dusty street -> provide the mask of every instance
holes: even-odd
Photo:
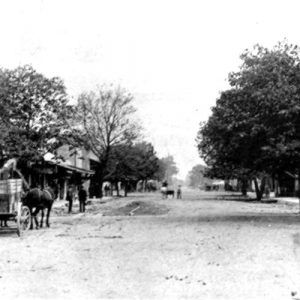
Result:
[[[79,207],[74,207],[75,213],[68,215],[65,207],[56,207],[51,220],[51,228],[30,231],[20,239],[15,233],[1,231],[0,240],[1,263],[0,268],[0,299],[148,299],[283,299],[297,299],[300,295],[300,218],[297,214],[297,207],[283,204],[264,204],[252,202],[232,201],[222,200],[221,194],[203,193],[196,191],[184,191],[183,200],[162,200],[160,194],[136,194],[127,198],[96,200],[89,206],[85,214],[77,213]]]

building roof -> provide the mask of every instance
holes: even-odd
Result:
[[[55,157],[56,156],[49,152],[44,155],[44,160],[49,163],[66,169],[84,174],[88,174],[91,175],[95,174],[95,172],[91,170],[86,169],[77,167],[71,164],[72,163],[68,160],[63,161],[62,159]]]

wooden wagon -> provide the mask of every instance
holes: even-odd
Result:
[[[6,179],[4,180],[0,180],[0,219],[1,223],[9,221],[14,221],[17,226],[17,232],[19,236],[25,231],[29,230],[31,223],[31,218],[30,211],[28,207],[23,205],[21,200],[22,186],[22,179]]]

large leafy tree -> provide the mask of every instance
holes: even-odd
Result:
[[[194,188],[198,188],[200,186],[204,186],[204,184],[209,182],[211,181],[209,178],[205,177],[205,172],[207,168],[204,166],[200,164],[199,164],[197,165],[196,165],[189,171],[187,181],[188,181],[188,185]]]
[[[161,180],[165,180],[170,184],[172,184],[173,180],[173,176],[174,176],[178,173],[178,169],[176,165],[176,163],[173,156],[171,155],[167,155],[169,156],[164,157],[159,160],[159,165],[160,167],[157,173],[157,175]]]
[[[128,187],[133,186],[135,187],[137,182],[141,180],[146,181],[153,178],[155,174],[159,167],[158,163],[158,159],[155,152],[152,144],[145,142],[141,142],[134,145],[121,145],[117,146],[112,149],[110,158],[108,164],[108,168],[109,172],[105,179],[110,181],[114,183],[122,182],[124,186],[125,192],[125,196],[127,195]]]
[[[154,179],[155,179],[161,182],[164,180],[165,180],[165,178],[167,166],[163,158],[159,158],[157,164],[158,162],[158,168],[154,175]]]
[[[116,88],[103,86],[96,90],[88,93],[84,93],[79,96],[77,105],[72,109],[72,118],[66,118],[69,128],[69,132],[75,146],[81,143],[98,157],[99,162],[99,166],[96,171],[96,180],[98,184],[98,195],[102,198],[102,187],[105,179],[109,173],[109,169],[108,165],[112,152],[113,148],[123,145],[130,145],[139,137],[140,131],[140,127],[137,122],[133,120],[136,110],[132,104],[133,96],[125,90],[119,87]]]
[[[61,113],[65,108],[67,104],[67,97],[65,87],[61,79],[56,77],[52,78],[48,78],[39,73],[30,66],[26,65],[12,70],[4,69],[0,69],[0,126],[1,130],[0,143],[0,155],[2,160],[14,157],[18,158],[20,163],[28,161],[33,161],[40,160],[47,151],[51,151],[58,147],[60,141],[59,137],[61,133],[63,122]]]
[[[260,177],[262,185],[259,187],[255,179],[257,198],[261,199],[266,177],[283,171],[296,172],[300,162],[300,65],[298,47],[280,43],[271,50],[256,45],[252,51],[246,50],[241,57],[243,63],[239,71],[229,75],[230,90],[223,92],[212,110],[212,114],[207,123],[201,125],[198,135],[198,148],[200,154],[211,168],[212,175],[227,177],[252,178],[256,179]]]

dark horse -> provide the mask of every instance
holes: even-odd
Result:
[[[161,188],[162,198],[165,199],[163,198],[167,199],[170,194],[174,199],[174,194],[175,194],[174,190],[171,190],[164,186],[164,187]]]
[[[31,215],[32,220],[31,225],[31,230],[33,227],[33,220],[34,218],[37,230],[39,226],[37,218],[37,214],[41,211],[42,215],[40,222],[40,227],[43,227],[44,211],[44,209],[47,209],[46,222],[46,226],[50,228],[49,219],[51,210],[55,197],[55,195],[51,188],[46,188],[42,190],[38,188],[34,188],[29,190],[23,199],[23,204],[27,206],[29,208]]]

